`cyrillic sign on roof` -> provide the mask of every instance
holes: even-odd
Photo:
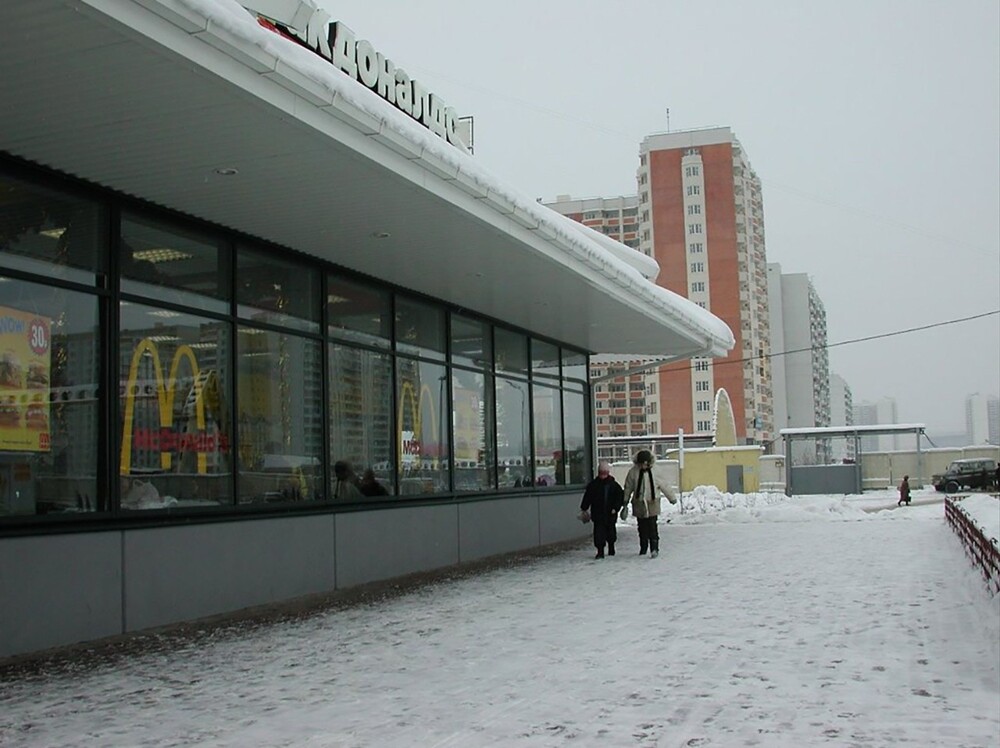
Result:
[[[257,18],[262,25],[310,49],[452,145],[470,151],[471,123],[465,118],[459,118],[455,110],[379,52],[366,40],[357,40],[353,31],[342,22],[330,22],[330,15],[305,0],[244,0],[240,3]]]

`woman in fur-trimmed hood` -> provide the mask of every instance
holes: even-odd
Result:
[[[649,450],[640,450],[635,456],[633,465],[626,476],[624,487],[625,500],[631,502],[632,513],[636,518],[640,544],[639,555],[645,555],[648,549],[652,558],[657,558],[659,550],[659,541],[657,518],[660,513],[660,497],[662,493],[672,504],[676,503],[676,498],[666,485],[661,485],[654,477],[652,467],[655,459]],[[627,515],[627,507],[623,507],[620,517],[624,520]]]

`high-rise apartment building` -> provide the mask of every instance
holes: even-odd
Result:
[[[738,439],[748,443],[770,443],[776,436],[773,415],[767,277],[761,185],[743,149],[728,127],[652,134],[641,142],[636,197],[575,200],[562,195],[548,207],[634,247],[628,223],[615,217],[618,209],[624,218],[634,205],[638,216],[638,250],[655,259],[660,268],[657,284],[697,303],[725,321],[736,337],[736,346],[725,359],[694,359],[641,374],[627,374],[595,388],[597,436],[664,434],[710,434],[716,390],[726,389],[733,408]],[[617,368],[623,370],[641,362],[601,362],[591,375],[609,376]],[[602,398],[618,406],[602,408]]]
[[[984,395],[978,393],[967,396],[965,404],[966,426],[966,434],[969,445],[979,445],[987,443],[995,445],[1000,444],[1000,398],[994,395]]]
[[[808,275],[803,273],[783,274],[778,263],[767,263],[772,360],[772,387],[776,429],[831,426],[830,374],[827,346],[827,333],[825,307]],[[814,454],[808,456],[825,465],[832,457],[829,440],[818,440]],[[799,447],[808,448],[808,442],[800,442]]]
[[[762,188],[743,148],[728,127],[653,134],[642,140],[638,172],[640,250],[654,258],[662,268],[657,283],[693,301],[727,322],[737,342],[727,358],[699,359],[662,368],[657,374],[656,389],[659,398],[658,429],[661,433],[689,432],[700,433],[710,431],[714,394],[719,389],[727,390],[736,420],[737,438],[748,443],[768,443],[774,438],[773,405]]]
[[[846,380],[838,374],[830,372],[830,421],[829,425],[835,427],[845,427],[854,425],[853,412],[853,400],[852,391]],[[853,439],[839,439],[833,441],[831,445],[831,457],[834,462],[851,461],[856,459],[855,443]]]
[[[898,424],[898,410],[896,400],[891,397],[883,397],[874,403],[868,402],[857,403],[853,407],[854,425],[889,425]],[[899,449],[897,435],[890,434],[864,436],[860,439],[862,452],[893,451]]]
[[[592,358],[590,376],[594,380],[593,391],[596,432],[597,437],[645,436],[658,431],[650,428],[649,417],[657,408],[654,397],[647,398],[651,376],[645,372],[625,373],[630,369],[640,368],[644,361],[597,356]],[[555,202],[546,204],[557,212],[630,247],[638,249],[638,195],[601,198],[575,199],[568,195],[559,195]],[[620,376],[612,376],[616,371],[621,372]]]

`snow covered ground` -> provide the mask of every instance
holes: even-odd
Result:
[[[326,611],[283,623],[218,629],[178,644],[113,658],[101,657],[10,677],[0,685],[0,746],[651,746],[999,746],[1000,742],[1000,595],[991,595],[943,518],[943,495],[918,490],[911,507],[895,508],[895,492],[849,497],[730,496],[703,489],[684,497],[685,510],[661,522],[661,557],[638,556],[633,520],[620,524],[619,554],[597,562],[589,545],[489,572],[427,586],[377,603]]]

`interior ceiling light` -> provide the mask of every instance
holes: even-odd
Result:
[[[63,234],[66,230],[65,226],[60,228],[54,228],[40,231],[39,233],[44,236],[54,239],[59,239]]]
[[[214,170],[214,173],[221,176],[236,176],[239,172],[237,168],[231,167],[219,167]]]
[[[371,234],[372,238],[379,239],[386,239],[391,236],[390,232],[384,231],[376,231]]]
[[[194,256],[192,254],[171,248],[153,248],[133,252],[134,259],[158,263],[190,259]]]

